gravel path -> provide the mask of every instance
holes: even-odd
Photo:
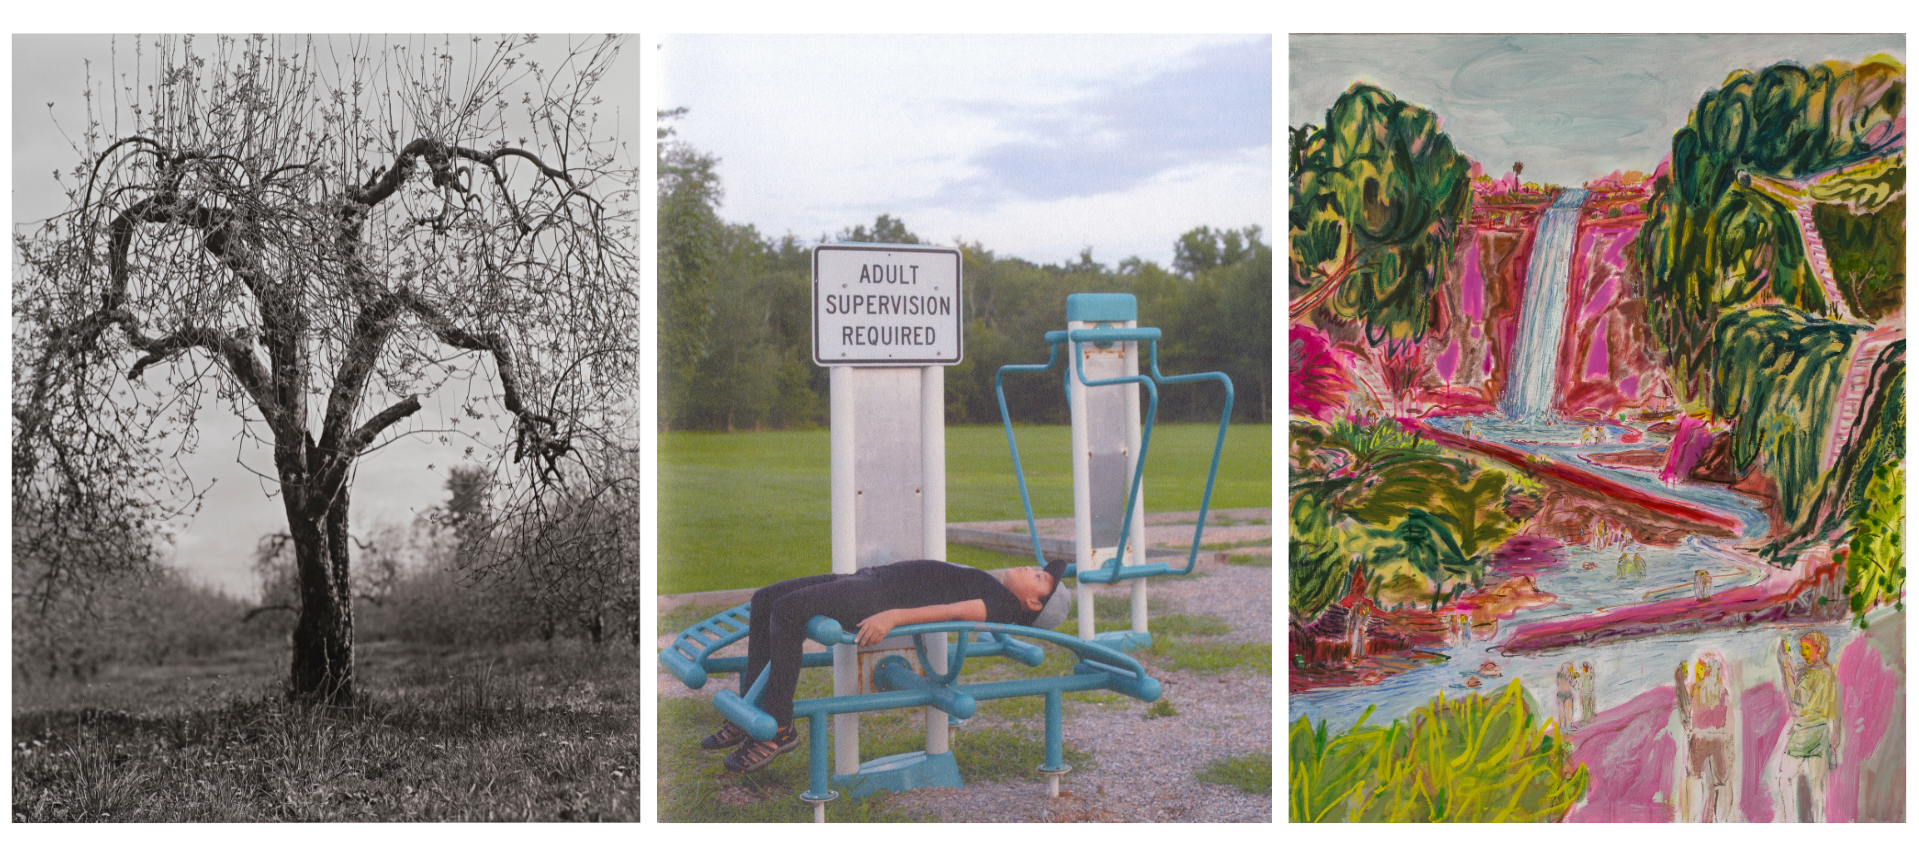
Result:
[[[1194,775],[1216,760],[1272,751],[1272,677],[1236,670],[1212,675],[1183,671],[1166,672],[1147,662],[1147,671],[1164,685],[1164,694],[1178,715],[1147,720],[1143,702],[1123,701],[1106,706],[1067,701],[1064,725],[1066,744],[1093,755],[1092,766],[1078,766],[1062,779],[1060,798],[1048,799],[1044,777],[1036,775],[1004,782],[970,783],[962,789],[917,789],[893,796],[892,802],[907,813],[942,821],[997,822],[1269,822],[1273,820],[1272,796],[1244,794],[1230,787],[1198,782]],[[1197,579],[1148,581],[1150,598],[1166,603],[1162,614],[1181,612],[1219,616],[1233,628],[1215,640],[1239,643],[1272,641],[1272,569],[1264,567],[1217,565],[1206,567]],[[955,733],[960,748],[968,729],[997,726],[1018,727],[1036,738],[1043,735],[1042,717],[1004,721],[982,712]],[[717,686],[693,692],[662,671],[658,676],[660,698],[711,695]],[[1123,586],[1102,591],[1102,595],[1127,596],[1129,590]],[[672,637],[664,635],[658,638],[663,649]]]

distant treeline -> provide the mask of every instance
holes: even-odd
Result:
[[[746,430],[826,425],[829,373],[811,359],[811,244],[792,236],[765,238],[753,225],[723,223],[714,211],[720,194],[714,158],[671,140],[662,140],[659,187],[659,428],[688,430]],[[1087,248],[1075,262],[1042,265],[997,255],[978,243],[963,245],[965,362],[945,371],[947,418],[949,423],[996,423],[1001,419],[993,387],[995,373],[1001,365],[1043,363],[1047,356],[1046,331],[1063,328],[1066,295],[1083,292],[1129,292],[1139,299],[1139,325],[1161,328],[1160,365],[1164,375],[1219,370],[1228,374],[1236,387],[1235,421],[1271,422],[1272,253],[1257,225],[1238,230],[1194,229],[1176,239],[1173,270],[1131,257],[1110,268],[1093,260]],[[1019,423],[1065,423],[1068,414],[1057,371],[1051,381],[1028,375],[1007,380],[1008,405]],[[1223,396],[1217,383],[1170,386],[1161,393],[1161,421],[1216,421]],[[874,223],[843,230],[832,239],[845,242],[926,243],[898,220],[883,214]]]

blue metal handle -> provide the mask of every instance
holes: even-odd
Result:
[[[1071,330],[1066,333],[1068,339],[1074,342],[1095,342],[1093,343],[1140,341],[1158,341],[1162,335],[1158,328],[1146,327],[1137,328],[1096,328]]]
[[[1028,637],[1044,640],[1073,652],[1082,661],[1097,661],[1111,668],[1115,674],[1138,679],[1149,679],[1140,663],[1119,651],[1057,632],[1019,625],[963,621],[950,621],[905,625],[894,628],[887,637],[933,633],[969,631]],[[816,616],[808,622],[808,636],[824,645],[857,644],[857,634],[839,630],[838,621],[822,616]]]
[[[1206,380],[1217,380],[1223,385],[1225,396],[1222,414],[1214,448],[1187,564],[1183,570],[1166,572],[1187,575],[1193,571],[1201,544],[1204,529],[1228,426],[1235,399],[1234,387],[1229,376],[1225,372],[1214,371],[1168,377],[1161,375],[1157,361],[1157,343],[1151,347],[1150,373],[1156,382],[1168,384],[1184,383]]]
[[[1079,572],[1083,581],[1113,583],[1136,577],[1191,573],[1196,565],[1235,396],[1230,376],[1218,371],[1174,376],[1163,376],[1158,365],[1157,343],[1162,336],[1158,328],[1102,328],[1048,331],[1044,337],[1049,346],[1049,360],[1043,365],[1005,365],[996,373],[995,388],[1037,564],[1045,562],[1004,391],[1003,379],[1007,372],[1049,371],[1058,359],[1060,343],[1071,343],[1081,385],[1091,387],[1137,382],[1147,389],[1149,403],[1141,438],[1140,449],[1121,522],[1117,551],[1123,554],[1137,503],[1157,408],[1157,385],[1209,381],[1220,381],[1226,394],[1193,539],[1185,566],[1179,570],[1162,563],[1134,566],[1122,565],[1118,556],[1106,560],[1106,564]],[[1149,343],[1148,374],[1089,381],[1084,372],[1084,359],[1078,356],[1080,344],[1142,340]]]
[[[1035,556],[1035,564],[1042,565],[1046,564],[1037,530],[1029,493],[1010,417],[1010,412],[1004,392],[1003,379],[1008,372],[1041,372],[1050,371],[1057,360],[1059,342],[1065,338],[1055,339],[1054,333],[1050,332],[1046,335],[1049,346],[1049,359],[1044,365],[1004,365],[995,373],[995,390],[1012,459],[1015,474]]]

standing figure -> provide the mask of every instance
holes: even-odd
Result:
[[[1682,661],[1674,673],[1679,710],[1687,741],[1687,772],[1679,797],[1682,804],[1682,818],[1698,822],[1723,822],[1730,818],[1733,804],[1731,790],[1733,747],[1729,693],[1724,683],[1723,663],[1717,654],[1707,653],[1697,658],[1690,687],[1687,683],[1687,665]]]
[[[1581,706],[1580,725],[1589,724],[1596,716],[1596,687],[1595,676],[1589,661],[1582,664],[1576,680],[1576,684]]]
[[[1711,598],[1712,577],[1706,569],[1699,569],[1694,572],[1693,585],[1693,596],[1696,601],[1705,601]]]
[[[1791,706],[1791,719],[1777,778],[1784,812],[1798,822],[1823,822],[1823,810],[1828,773],[1837,765],[1841,731],[1837,680],[1827,660],[1829,641],[1822,632],[1808,631],[1800,635],[1798,645],[1804,665],[1795,670],[1787,640],[1782,637],[1779,649],[1779,662],[1784,675]],[[1810,802],[1801,804],[1798,785],[1802,776],[1809,784]]]
[[[1355,605],[1349,615],[1350,621],[1348,628],[1349,654],[1352,661],[1356,662],[1364,658],[1366,649],[1366,633],[1369,617],[1365,611],[1366,603],[1360,602]]]
[[[1556,674],[1555,693],[1558,709],[1558,718],[1563,729],[1570,732],[1576,729],[1577,725],[1573,713],[1573,696],[1576,677],[1572,662],[1567,662]]]

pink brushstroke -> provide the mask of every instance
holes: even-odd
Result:
[[[1618,385],[1621,395],[1628,399],[1637,397],[1639,380],[1637,376],[1628,376],[1618,382]]]
[[[1346,356],[1331,345],[1326,336],[1317,330],[1307,326],[1293,325],[1289,333],[1289,403],[1292,409],[1322,420],[1343,408],[1345,394],[1352,388],[1346,377],[1350,368]]]
[[[1597,317],[1601,317],[1605,313],[1611,309],[1619,282],[1616,277],[1608,276],[1604,281],[1585,302],[1580,316],[1581,322],[1590,322]]]
[[[1475,330],[1483,322],[1485,281],[1480,269],[1480,251],[1469,251],[1463,267],[1464,276],[1461,286],[1461,308],[1471,320]],[[1461,244],[1477,248],[1477,230],[1467,229]]]
[[[1749,688],[1742,693],[1739,732],[1738,772],[1741,777],[1739,799],[1745,821],[1760,823],[1772,821],[1776,815],[1773,799],[1773,778],[1768,765],[1786,724],[1786,704],[1780,688],[1769,680]]]
[[[1680,481],[1692,471],[1705,451],[1710,446],[1713,436],[1707,422],[1683,414],[1679,420],[1667,456],[1665,465],[1660,474],[1661,481],[1670,486]]]
[[[1568,812],[1565,822],[1671,822],[1672,816],[1670,805],[1678,745],[1666,729],[1676,707],[1675,689],[1669,685],[1652,688],[1622,705],[1606,709],[1574,735],[1574,759],[1587,765],[1590,784],[1583,801]]]
[[[1452,384],[1456,379],[1456,371],[1460,355],[1460,346],[1456,339],[1437,358],[1434,365],[1437,372],[1445,383]]]
[[[1893,713],[1903,711],[1903,699],[1899,694],[1902,677],[1886,665],[1877,648],[1862,639],[1856,639],[1847,645],[1840,658],[1837,673],[1841,686],[1841,714],[1843,732],[1838,753],[1841,761],[1829,780],[1826,813],[1827,822],[1849,822],[1857,820],[1861,785],[1894,783],[1889,779],[1861,781],[1862,766],[1879,748]]]
[[[1606,325],[1606,318],[1602,316],[1592,335],[1593,342],[1589,348],[1585,368],[1585,379],[1602,379],[1609,378],[1609,369],[1610,363],[1608,343],[1605,333]]]

